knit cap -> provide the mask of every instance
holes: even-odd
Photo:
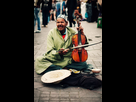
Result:
[[[66,16],[62,14],[61,14],[59,15],[58,15],[57,19],[59,18],[63,18],[66,22],[67,21]]]

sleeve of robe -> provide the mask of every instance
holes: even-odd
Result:
[[[45,55],[51,57],[56,60],[58,60],[62,58],[62,56],[60,56],[58,52],[57,51],[57,50],[54,45],[55,41],[54,43],[54,40],[52,36],[52,32],[50,31],[47,37],[47,51]]]

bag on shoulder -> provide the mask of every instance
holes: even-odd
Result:
[[[88,13],[86,11],[85,16],[85,18],[88,18]]]

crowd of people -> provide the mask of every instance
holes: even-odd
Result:
[[[65,15],[68,16],[67,18],[69,22],[69,27],[72,27],[73,24],[75,27],[76,22],[74,20],[74,10],[78,9],[79,11],[80,14],[81,12],[83,19],[81,20],[84,20],[90,23],[91,22],[97,22],[98,16],[102,16],[102,4],[100,4],[99,5],[98,0],[86,0],[86,2],[83,2],[83,0],[38,0],[34,0],[34,32],[36,33],[40,33],[41,31],[40,21],[39,12],[42,12],[42,27],[47,27],[47,26],[50,20],[51,21],[56,21],[56,19],[60,13]],[[36,22],[37,20],[37,29],[35,32],[35,28]],[[60,2],[62,1],[62,3]]]

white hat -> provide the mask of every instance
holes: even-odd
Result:
[[[41,81],[45,83],[55,83],[59,81],[59,82],[72,74],[71,73],[70,71],[65,69],[60,69],[62,70],[56,70],[45,73],[41,78]]]
[[[67,19],[65,15],[61,14],[59,14],[57,18],[58,19],[59,18],[63,18],[66,22],[67,20]]]

